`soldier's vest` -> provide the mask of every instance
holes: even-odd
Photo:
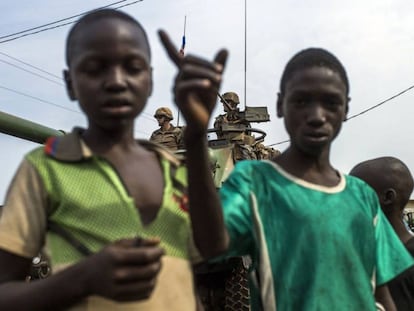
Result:
[[[172,150],[176,150],[180,149],[182,130],[180,127],[174,127],[172,130],[168,131],[163,131],[159,130],[155,131],[151,137],[151,141],[162,145]]]

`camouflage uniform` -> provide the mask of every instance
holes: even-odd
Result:
[[[161,128],[153,132],[150,138],[150,141],[163,145],[168,148],[175,151],[179,149],[184,149],[183,135],[184,128],[180,127],[174,127],[171,123],[168,130],[163,130],[161,123]],[[157,120],[160,118],[165,118],[165,122],[169,122],[174,119],[172,113],[169,108],[165,107],[161,107],[156,110],[154,116]]]
[[[240,117],[240,110],[236,107],[239,103],[239,98],[237,94],[233,92],[227,92],[222,95],[222,97],[229,105],[233,109],[229,111],[226,107],[224,108],[227,113],[217,116],[214,123],[214,128],[218,130],[217,132],[217,136],[219,139],[223,138],[228,139],[234,141],[238,141],[243,142],[246,132],[236,132],[226,131],[222,129],[226,124],[235,126],[240,125],[240,127],[250,128],[251,126],[249,122],[245,120]]]
[[[245,135],[249,135],[244,132],[224,132],[223,133],[222,128],[224,124],[235,125],[239,125],[237,124],[243,125],[247,128],[250,128],[251,126],[249,122],[240,118],[239,119],[238,113],[239,115],[239,109],[237,109],[229,113],[217,116],[214,123],[214,129],[218,129],[217,134],[218,139],[224,138],[232,140],[236,140],[243,141]]]
[[[274,160],[275,158],[281,154],[282,153],[278,150],[271,147],[266,146],[261,143],[259,143],[255,145],[255,151],[258,159]]]
[[[217,129],[217,139],[226,139],[234,143],[235,146],[233,152],[235,162],[245,159],[257,159],[256,153],[254,151],[252,146],[255,142],[254,137],[250,135],[247,131],[231,131],[231,128],[238,129],[244,129],[251,128],[250,122],[247,121],[240,117],[240,110],[236,107],[239,103],[239,98],[237,94],[233,92],[227,92],[222,95],[222,98],[228,102],[233,110],[229,111],[225,108],[227,114],[220,115],[215,119],[214,128]]]
[[[164,131],[160,129],[159,129],[153,132],[150,138],[150,141],[160,144],[164,145],[164,146],[173,150],[183,149],[184,148],[183,139],[183,130],[181,127],[177,127],[171,126],[170,130]]]

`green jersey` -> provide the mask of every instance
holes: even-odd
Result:
[[[316,185],[294,177],[270,161],[242,161],[237,164],[235,169],[220,190],[227,229],[231,240],[229,252],[229,256],[251,255],[257,268],[258,286],[264,310],[322,310],[375,310],[374,287],[387,282],[412,265],[413,261],[381,211],[376,194],[368,185],[356,178],[340,174],[341,182],[333,188]]]

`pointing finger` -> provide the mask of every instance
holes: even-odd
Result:
[[[220,69],[221,73],[223,71],[227,60],[228,55],[228,51],[224,49],[221,49],[216,55],[214,59],[214,62],[222,66]]]
[[[181,56],[179,54],[177,49],[171,40],[166,32],[162,30],[159,30],[158,34],[161,41],[167,53],[170,58],[175,64],[178,67],[180,67],[180,60]]]

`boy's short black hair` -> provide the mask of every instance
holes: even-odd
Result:
[[[309,48],[299,52],[292,57],[287,64],[284,69],[280,83],[280,91],[283,95],[287,82],[296,71],[305,69],[317,66],[322,67],[326,67],[338,73],[343,81],[345,85],[346,89],[346,94],[349,95],[349,82],[347,76],[346,71],[344,67],[338,59],[332,54],[326,50],[319,48]]]
[[[151,60],[151,51],[149,41],[145,30],[139,22],[131,16],[121,11],[113,9],[99,9],[90,12],[81,17],[74,25],[70,30],[66,40],[66,63],[69,67],[72,56],[74,43],[76,36],[86,25],[87,27],[89,23],[94,22],[100,19],[111,18],[117,18],[124,21],[129,22],[136,26],[141,30],[144,36],[147,46],[149,57]]]
[[[408,202],[414,187],[414,182],[412,174],[406,164],[399,159],[391,156],[385,156],[364,161],[358,164],[350,171],[350,175],[356,176],[364,181],[377,191],[377,194],[381,194],[388,189],[392,188],[397,191],[397,197],[400,204],[399,209],[403,210]]]

